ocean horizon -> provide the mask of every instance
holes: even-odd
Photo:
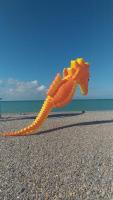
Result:
[[[113,110],[113,99],[74,99],[66,106],[62,108],[53,109],[52,111],[56,112],[69,111],[97,111],[102,110],[100,111],[109,110]],[[18,100],[16,101],[0,101],[0,112],[3,113],[20,113],[35,112],[39,112],[43,104],[44,100]]]

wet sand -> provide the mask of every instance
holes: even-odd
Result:
[[[17,137],[1,137],[0,140],[0,200],[18,200],[16,199],[25,200],[113,200],[113,111],[107,111],[105,112],[92,112],[78,113],[74,112],[68,113],[52,113],[43,125],[37,134],[29,136]],[[35,117],[36,113],[26,114],[21,115],[17,114],[7,115],[3,115],[0,121],[0,132],[13,130],[17,130],[31,123]]]

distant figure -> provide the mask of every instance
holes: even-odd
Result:
[[[83,110],[82,113],[83,114],[86,112]]]

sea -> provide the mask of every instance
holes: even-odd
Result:
[[[109,110],[113,110],[113,99],[75,99],[77,100],[72,100],[68,105],[62,108],[53,109],[52,111],[56,112],[67,111],[65,112],[72,111],[100,111]],[[43,104],[44,100],[33,100],[31,101],[0,101],[0,113],[20,113],[39,112]]]

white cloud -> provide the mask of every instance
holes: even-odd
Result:
[[[31,81],[32,84],[37,85],[38,84],[37,80],[35,80]]]
[[[44,87],[46,86],[42,85],[38,87],[37,86],[37,91],[42,91],[46,88]]]
[[[14,79],[10,79],[12,78],[5,80],[0,80],[0,97],[1,97],[5,100],[26,100],[37,99],[41,99],[45,98],[46,91],[46,87],[44,85],[40,85],[37,80],[27,81],[21,81]]]

